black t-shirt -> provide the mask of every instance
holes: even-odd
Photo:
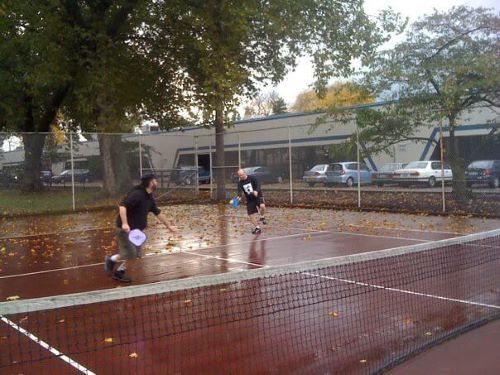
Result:
[[[238,181],[238,194],[240,197],[242,193],[245,194],[245,195],[247,199],[251,199],[255,198],[254,192],[257,191],[259,196],[262,194],[260,185],[256,177],[254,176],[247,176],[247,179]]]
[[[153,195],[148,193],[144,188],[136,188],[129,192],[122,200],[119,204],[119,206],[124,206],[127,210],[127,220],[131,230],[134,229],[144,230],[147,226],[147,217],[149,212],[151,212],[157,216],[161,211],[157,206]],[[119,214],[116,221],[117,227],[122,228],[122,221]]]

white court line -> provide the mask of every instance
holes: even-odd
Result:
[[[432,298],[452,302],[456,302],[465,304],[498,309],[500,309],[500,306],[480,303],[476,302],[458,299],[451,298],[435,295],[430,294],[411,291],[402,289],[387,287],[379,285],[360,282],[352,280],[338,278],[320,275],[307,272],[302,272],[302,274],[325,279],[331,280],[373,288],[402,293],[407,294]]]
[[[111,227],[96,227],[84,229],[78,229],[62,232],[50,232],[34,234],[27,234],[23,235],[11,236],[0,237],[0,240],[5,240],[23,238],[35,237],[44,236],[52,236],[56,235],[61,236],[68,234],[85,232],[103,230],[111,230],[115,227],[109,226]]]
[[[216,249],[224,247],[234,246],[252,243],[253,242],[257,242],[277,240],[286,238],[299,237],[304,236],[309,234],[312,235],[324,233],[320,231],[315,232],[305,233],[299,233],[288,235],[262,238],[245,241],[213,246],[196,249],[182,250],[175,253],[162,253],[158,254],[152,253],[145,254],[144,257],[153,257],[168,256],[174,254],[185,253],[189,253],[195,250],[205,250]],[[36,275],[41,274],[51,273],[82,268],[85,268],[99,266],[103,266],[104,262],[90,264],[74,266],[54,269],[32,272],[20,274],[0,276],[0,280],[5,279]]]
[[[406,231],[415,232],[430,233],[447,234],[462,235],[467,235],[467,233],[466,233],[447,231],[424,230],[420,229],[413,229],[400,227],[396,228],[383,227],[375,226],[370,226],[355,224],[347,224],[345,225],[352,226],[363,228],[381,229],[390,230],[395,230]],[[248,217],[241,215],[229,215],[225,214],[227,215],[218,215],[220,216],[224,216],[233,218],[239,218],[244,219]]]
[[[70,270],[74,269],[92,267],[98,266],[102,266],[104,264],[102,261],[101,263],[97,263],[82,265],[68,267],[55,269],[45,270],[39,271],[20,274],[8,275],[4,276],[0,276],[0,279],[4,279],[20,277],[27,276],[42,274]]]
[[[375,226],[370,226],[355,224],[347,224],[348,226],[352,226],[362,228],[383,229],[388,230],[405,231],[423,233],[428,233],[447,234],[460,235],[462,236],[468,234],[466,233],[447,231],[443,231],[429,230],[421,229],[399,228],[394,228]]]
[[[211,255],[195,253],[196,252],[185,251],[185,253],[198,256],[201,257],[214,259],[228,261],[228,262],[239,263],[247,265],[256,266],[260,268],[267,268],[270,266],[255,263],[247,262],[244,261],[231,258],[225,258]]]
[[[366,234],[350,232],[340,231],[332,231],[327,230],[319,231],[303,228],[288,227],[292,230],[300,230],[310,233],[318,233],[339,234],[355,236],[364,237],[377,238],[392,239],[405,240],[425,243],[428,242],[432,242],[432,240],[427,240],[404,237],[387,236],[372,234]]]
[[[67,363],[81,372],[81,373],[89,375],[95,375],[95,373],[81,365],[72,359],[65,355],[55,348],[50,346],[49,344],[44,341],[40,339],[17,324],[3,316],[0,316],[2,321],[14,329],[27,337],[48,351],[53,354],[58,358]]]

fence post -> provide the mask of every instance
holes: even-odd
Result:
[[[196,195],[199,195],[199,179],[198,160],[198,136],[194,136],[195,150],[194,156],[195,160],[195,191]]]
[[[356,126],[356,135],[357,155],[357,185],[358,205],[358,209],[361,208],[361,183],[360,162],[360,151],[359,130],[357,124]]]
[[[213,178],[214,180],[213,170],[212,151],[212,147],[210,143],[209,148],[209,164],[210,172],[209,170],[210,176],[210,198],[213,199]]]
[[[293,181],[292,162],[292,150],[291,133],[291,129],[289,125],[288,128],[288,142],[289,164],[289,174],[290,194],[290,204],[293,204]]]
[[[74,212],[76,210],[75,197],[75,189],[74,170],[74,162],[73,143],[73,136],[71,131],[70,134],[70,150],[71,170],[71,176],[72,196],[72,208]]]
[[[446,201],[445,188],[444,167],[444,151],[443,144],[444,146],[443,139],[442,122],[442,118],[440,116],[440,149],[441,169],[441,175],[442,181],[441,185],[442,193],[442,212],[445,213],[446,211]]]
[[[139,161],[140,177],[142,177],[143,173],[143,169],[142,152],[142,142],[143,141],[139,140]]]
[[[241,169],[241,145],[240,134],[238,134],[238,168]]]

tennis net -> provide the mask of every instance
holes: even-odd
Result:
[[[285,266],[273,267],[85,293],[0,303],[0,373],[51,374],[85,373],[154,374],[250,374],[309,373],[368,374],[379,373],[430,346],[500,316],[500,230],[442,241]]]

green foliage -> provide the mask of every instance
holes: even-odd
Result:
[[[150,10],[157,18],[157,22],[145,27],[145,33],[158,41],[157,45],[163,50],[165,60],[175,59],[184,75],[180,81],[190,102],[211,112],[223,104],[226,108],[237,105],[241,97],[253,97],[262,83],[276,83],[282,80],[289,69],[294,67],[298,57],[307,54],[312,56],[317,81],[315,88],[321,93],[331,77],[350,74],[352,58],[360,58],[367,62],[378,45],[389,39],[388,35],[399,27],[399,18],[390,11],[384,12],[378,20],[371,19],[363,12],[362,1],[286,0],[260,1],[250,0],[197,0],[188,2],[178,1],[157,1]]]
[[[442,13],[436,12],[426,16],[413,24],[403,40],[392,49],[380,52],[372,62],[362,81],[364,87],[382,99],[389,100],[390,104],[378,109],[359,109],[347,112],[334,107],[330,113],[342,121],[357,121],[361,139],[370,143],[371,149],[377,151],[386,150],[399,141],[420,140],[415,135],[422,126],[430,126],[431,122],[447,118],[452,146],[449,151],[450,159],[456,159],[456,148],[454,144],[454,133],[457,117],[478,106],[500,106],[500,58],[498,60],[500,19],[492,10],[459,6]]]

